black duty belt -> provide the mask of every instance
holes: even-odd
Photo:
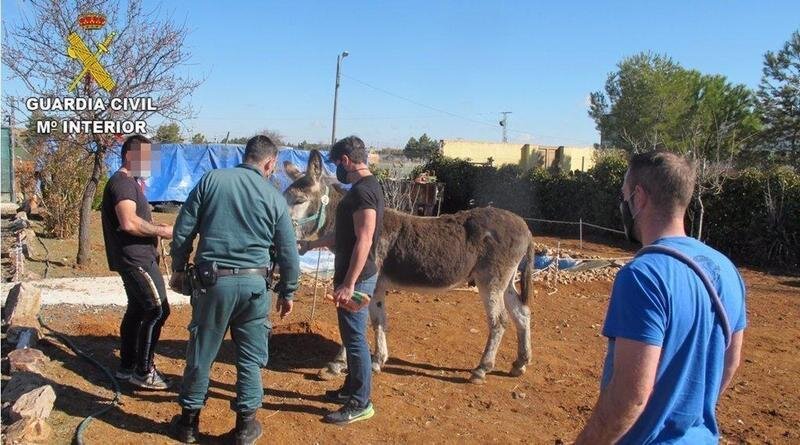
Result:
[[[269,272],[267,267],[260,268],[219,268],[217,274],[220,277],[230,276],[237,275],[256,275],[267,276]]]

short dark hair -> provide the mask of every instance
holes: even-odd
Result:
[[[248,140],[245,148],[244,157],[244,163],[256,164],[262,162],[268,158],[275,157],[278,151],[277,147],[269,137],[262,135],[257,135]]]
[[[632,155],[629,163],[629,184],[632,189],[636,185],[641,186],[653,200],[654,204],[666,215],[685,212],[692,198],[695,186],[696,172],[694,163],[682,156],[666,151],[654,151]]]
[[[127,153],[130,149],[134,142],[138,142],[141,144],[152,144],[151,140],[144,136],[139,134],[135,134],[128,137],[124,142],[121,149],[121,156],[123,163]]]
[[[368,159],[368,152],[363,141],[358,136],[349,136],[336,142],[331,149],[329,153],[329,159],[333,161],[339,160],[342,156],[346,155],[355,163],[366,163]]]

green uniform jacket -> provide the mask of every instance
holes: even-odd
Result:
[[[215,169],[205,174],[191,192],[182,207],[174,227],[171,251],[174,271],[184,270],[192,251],[194,238],[199,234],[198,250],[195,256],[195,263],[215,260],[220,268],[250,268],[267,267],[269,263],[268,249],[274,244],[277,251],[277,261],[280,268],[280,282],[276,290],[281,298],[291,299],[298,286],[299,262],[295,235],[285,199],[276,188],[265,179],[257,168],[246,164],[241,164],[235,168]]]

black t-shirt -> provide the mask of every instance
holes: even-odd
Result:
[[[377,244],[381,232],[384,209],[384,198],[381,185],[375,177],[371,175],[363,178],[356,182],[343,198],[337,208],[335,226],[335,264],[334,283],[337,287],[343,282],[350,264],[352,254],[356,241],[353,214],[357,211],[365,209],[374,209],[376,213],[376,227],[373,236],[373,241],[367,261],[357,281],[368,278],[377,273],[377,267],[375,259]]]
[[[151,221],[150,206],[140,186],[135,179],[120,171],[110,177],[105,187],[101,208],[103,232],[108,263],[111,271],[121,271],[132,268],[149,266],[156,260],[155,237],[143,237],[132,235],[120,229],[120,223],[114,207],[123,200],[133,200],[136,204],[136,214],[147,222]]]

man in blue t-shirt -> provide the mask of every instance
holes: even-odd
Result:
[[[706,444],[720,441],[715,410],[720,395],[729,384],[738,366],[746,320],[744,283],[735,267],[726,256],[695,239],[685,236],[684,215],[692,196],[696,179],[693,165],[682,157],[666,152],[652,152],[632,156],[624,181],[620,207],[627,236],[635,242],[665,246],[679,251],[699,264],[708,277],[720,298],[732,330],[730,346],[726,349],[721,320],[699,275],[679,259],[663,253],[650,253],[639,256],[620,270],[614,283],[603,332],[608,339],[608,352],[605,362],[600,395],[591,417],[575,443],[584,444],[624,443],[637,444],[664,443]]]

